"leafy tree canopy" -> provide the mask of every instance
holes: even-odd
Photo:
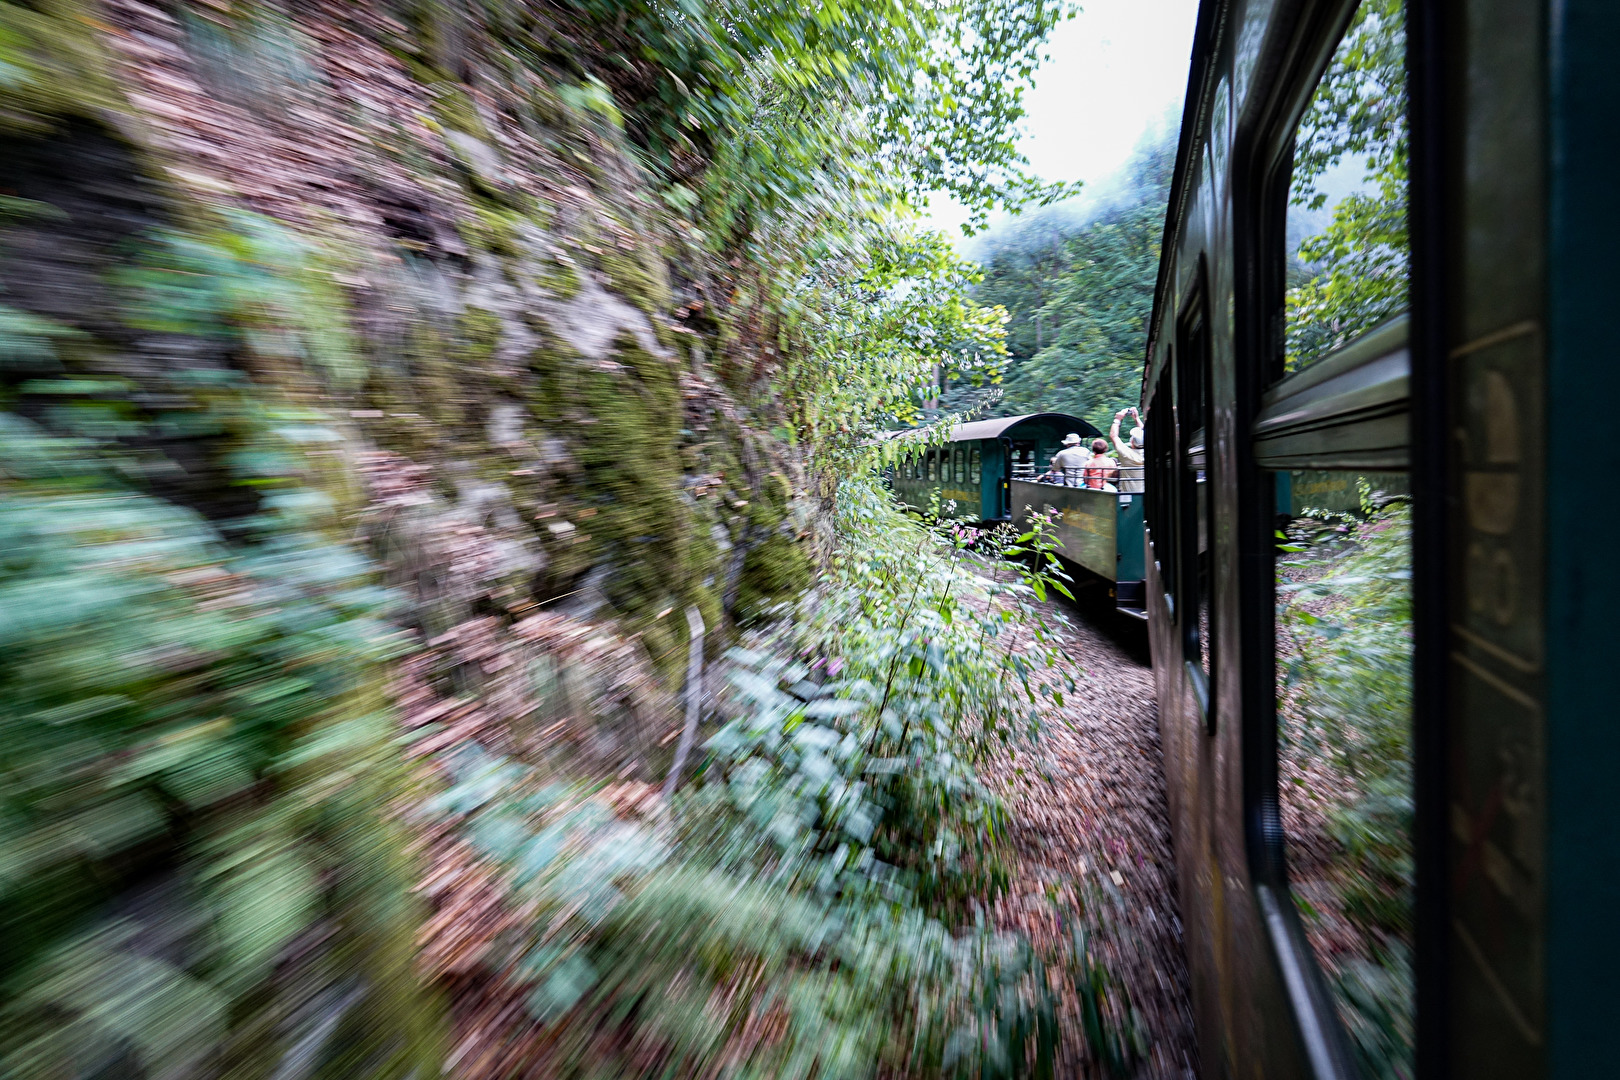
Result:
[[[1400,0],[1364,0],[1318,88],[1297,136],[1291,203],[1310,211],[1325,209],[1330,195],[1320,184],[1326,174],[1348,158],[1364,158],[1363,185],[1333,205],[1328,227],[1300,243],[1294,283],[1287,296],[1287,363],[1290,370],[1341,345],[1406,306],[1409,253],[1407,230],[1408,145],[1404,7]]]
[[[632,137],[674,183],[707,182],[722,189],[739,182],[750,215],[796,203],[836,175],[850,189],[919,207],[931,191],[947,191],[971,209],[978,227],[993,206],[1064,197],[1070,188],[1040,183],[1016,147],[1017,123],[1025,114],[1023,98],[1051,28],[1076,10],[1065,0],[883,0],[873,3],[826,0],[819,4],[576,0],[569,6],[591,30],[605,34],[615,47],[592,54],[593,73],[611,87]]]
[[[1173,136],[1166,134],[1146,143],[1127,167],[1126,194],[1081,227],[1056,221],[1022,235],[1020,242],[1000,246],[991,257],[974,297],[981,303],[1002,305],[1008,310],[1007,349],[1010,358],[1002,396],[992,409],[997,416],[1054,410],[1075,413],[1104,428],[1117,410],[1139,400],[1139,385],[1175,147]],[[979,396],[978,388],[960,381],[947,387],[941,402],[947,408],[961,408]]]

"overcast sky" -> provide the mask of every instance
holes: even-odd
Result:
[[[1198,0],[1082,0],[1083,12],[1054,31],[1049,42],[1050,61],[1039,69],[1033,90],[1026,95],[1028,109],[1021,146],[1037,175],[1046,180],[1080,180],[1095,185],[1123,165],[1143,134],[1170,114],[1172,124],[1178,121],[1187,78]],[[929,220],[958,238],[965,215],[957,205],[935,198]]]

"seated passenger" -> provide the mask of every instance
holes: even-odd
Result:
[[[1076,433],[1068,433],[1063,440],[1063,448],[1052,460],[1052,472],[1063,476],[1062,482],[1070,486],[1081,486],[1083,482],[1083,474],[1090,457],[1081,446],[1081,437]]]
[[[1117,462],[1107,455],[1107,442],[1101,438],[1095,438],[1091,445],[1092,455],[1083,468],[1084,486],[1097,490],[1115,490],[1112,481],[1117,477],[1119,470]]]

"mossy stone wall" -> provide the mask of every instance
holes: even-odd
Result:
[[[36,516],[0,523],[91,550],[84,499],[143,509],[189,562],[132,564],[121,580],[162,600],[110,608],[28,652],[0,661],[0,687],[78,663],[84,641],[139,641],[184,622],[206,646],[183,654],[130,645],[129,705],[97,713],[64,681],[36,709],[16,694],[0,713],[4,737],[67,769],[50,740],[86,727],[61,795],[0,779],[9,834],[37,842],[73,827],[90,799],[155,798],[153,828],[54,852],[0,892],[0,933],[18,943],[0,1020],[0,1070],[87,1076],[97,1069],[162,1071],[194,1053],[226,1076],[431,1077],[442,1069],[446,1027],[440,990],[412,973],[423,909],[406,815],[423,777],[402,757],[393,687],[399,666],[462,626],[516,641],[521,620],[549,612],[614,640],[619,667],[649,670],[668,697],[683,677],[687,605],[699,608],[717,650],[736,621],[756,618],[809,581],[798,463],[708,376],[701,358],[732,333],[714,303],[716,267],[671,214],[608,110],[577,107],[568,73],[511,53],[474,13],[429,3],[276,5],[0,0],[0,344],[13,362],[0,371],[0,498]],[[173,1039],[125,1039],[95,989],[50,974],[87,949],[118,970],[154,971],[210,1000]],[[80,1041],[35,1039],[45,1014],[82,1025]],[[42,560],[0,586],[60,585]],[[265,929],[220,953],[231,925]],[[449,684],[476,699],[487,683],[476,675]],[[225,794],[187,804],[204,776]],[[588,767],[622,773],[638,763],[601,758]],[[628,753],[657,740],[614,738]],[[682,321],[702,307],[704,332]]]

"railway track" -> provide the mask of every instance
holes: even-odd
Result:
[[[1016,856],[1012,886],[995,913],[1001,925],[1021,927],[1039,943],[1055,944],[1067,935],[1064,919],[1079,916],[1090,932],[1095,954],[1120,980],[1135,1007],[1148,1050],[1132,1076],[1182,1079],[1196,1076],[1196,1042],[1188,986],[1151,674],[1141,627],[1119,617],[1102,588],[1079,592],[1079,603],[1053,605],[1071,624],[1061,630],[1078,687],[1052,715],[1041,747],[998,770],[994,781],[1007,801]],[[1085,1051],[1078,1014],[1066,1022],[1059,1075],[1102,1075],[1099,1063]]]

